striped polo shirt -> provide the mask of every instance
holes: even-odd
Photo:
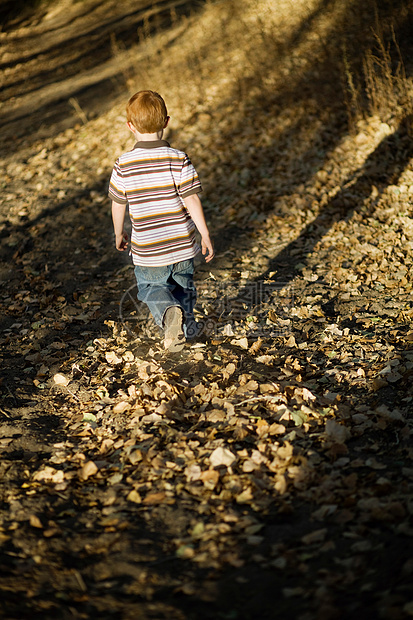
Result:
[[[131,253],[134,264],[142,266],[162,266],[193,258],[200,250],[195,237],[195,225],[184,205],[183,199],[202,190],[201,184],[195,169],[186,153],[173,148],[163,140],[137,142],[132,151],[123,154],[116,160],[109,183],[109,197],[117,203],[128,204],[132,226],[131,243]]]

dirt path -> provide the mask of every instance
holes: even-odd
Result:
[[[115,153],[127,144],[127,133],[113,136],[110,127],[120,126],[121,109],[114,95],[129,77],[115,78],[120,62],[130,59],[128,40],[145,21],[146,5],[107,3],[69,3],[62,11],[11,33],[2,32],[5,97],[1,112],[4,175],[1,209],[1,253],[0,548],[0,617],[10,620],[29,618],[197,619],[271,619],[332,620],[358,617],[408,620],[412,615],[413,453],[411,445],[412,305],[411,281],[413,154],[407,122],[368,117],[353,135],[347,134],[341,107],[335,103],[324,116],[319,104],[332,91],[318,60],[309,75],[324,93],[290,89],[291,98],[268,94],[261,110],[256,95],[225,111],[232,94],[226,92],[223,105],[182,110],[171,137],[190,144],[205,171],[206,209],[214,221],[218,253],[213,265],[198,264],[199,318],[208,326],[209,338],[175,356],[164,355],[158,337],[136,302],[129,260],[114,253],[106,186]],[[317,19],[332,6],[327,1],[302,18],[291,40],[297,45],[296,57],[287,57],[285,67],[301,63],[300,39],[315,25],[319,41],[325,33]],[[175,28],[217,37],[217,20],[200,17],[163,33],[175,55]],[[252,133],[248,115],[236,117],[241,106],[266,122],[266,133]],[[161,3],[152,9],[169,19],[172,7],[185,13],[194,3]],[[114,59],[111,33],[126,44]],[[215,135],[211,115],[220,120],[221,139]],[[206,169],[212,160],[216,169],[210,178]],[[29,115],[32,96],[40,105]],[[235,89],[243,90],[242,80],[234,78]],[[148,52],[133,49],[139,61]],[[228,17],[225,33],[236,26]],[[278,113],[269,119],[270,102]],[[67,100],[76,97],[78,112]],[[217,63],[213,81],[221,79]]]
[[[0,105],[0,126],[3,140],[15,141],[24,136],[43,138],[73,125],[76,121],[94,118],[107,110],[119,93],[123,92],[131,62],[129,50],[142,38],[161,32],[182,16],[201,6],[201,2],[195,7],[186,0],[164,0],[149,3],[145,0],[117,3],[112,1],[75,3],[70,0],[52,4],[39,21],[33,24],[32,19],[15,30],[1,32],[2,56],[0,67],[2,74]],[[134,64],[143,61],[145,57],[136,53],[133,58]]]

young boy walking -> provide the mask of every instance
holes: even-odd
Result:
[[[154,91],[147,90],[138,92],[130,98],[126,107],[127,123],[137,142],[132,150],[121,155],[116,161],[110,178],[109,195],[112,201],[112,214],[116,248],[124,252],[128,247],[128,238],[123,226],[127,204],[132,226],[130,251],[133,261],[138,289],[138,299],[147,305],[156,322],[164,331],[164,348],[172,352],[182,350],[186,338],[196,335],[196,325],[193,310],[196,299],[196,291],[193,280],[194,258],[200,249],[195,236],[195,227],[201,235],[201,249],[207,263],[214,257],[214,251],[199,195],[202,190],[198,175],[187,154],[171,147],[162,137],[169,120],[165,103],[162,97]]]

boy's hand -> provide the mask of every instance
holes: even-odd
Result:
[[[127,250],[128,244],[128,236],[126,232],[122,231],[121,235],[116,235],[115,237],[115,241],[116,249],[120,251],[124,251]]]
[[[214,257],[214,251],[213,244],[210,238],[211,237],[202,237],[201,240],[201,245],[202,253],[205,257],[206,262],[207,262],[211,261]]]
[[[202,254],[204,255],[206,262],[210,262],[214,256],[214,251],[213,244],[210,238],[208,228],[205,219],[201,202],[198,194],[192,194],[184,199],[184,204],[196,227],[201,236],[201,244]]]
[[[124,229],[124,222],[126,207],[126,203],[118,203],[112,200],[112,217],[114,229],[115,237],[115,246],[118,251],[125,251],[128,246],[128,236]]]

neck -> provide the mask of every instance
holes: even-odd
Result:
[[[143,133],[143,134],[136,131],[134,133],[135,136],[138,141],[152,141],[161,140],[163,136],[163,130],[153,133]]]

